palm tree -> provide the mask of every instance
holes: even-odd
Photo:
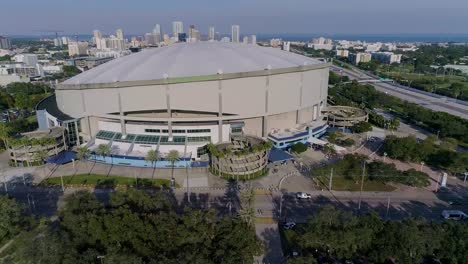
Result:
[[[152,176],[152,182],[154,178],[155,166],[160,158],[159,152],[155,150],[151,149],[152,150],[149,150],[145,158],[146,161],[150,162],[153,169]]]
[[[77,157],[80,161],[84,161],[88,159],[90,157],[91,153],[91,152],[88,147],[84,146],[79,148],[77,153]]]
[[[167,154],[166,159],[167,160],[171,162],[172,170],[172,178],[173,176],[175,162],[179,160],[180,158],[179,152],[176,150],[172,150]]]
[[[109,146],[106,144],[100,144],[97,149],[96,152],[97,155],[102,156],[105,161],[105,158],[111,154],[111,150]]]
[[[105,159],[106,157],[111,155],[111,150],[109,146],[110,145],[104,144],[99,144],[96,152],[98,156],[99,155],[103,157],[105,163]],[[109,176],[113,166],[113,162],[111,162],[109,170],[107,174],[107,176]]]
[[[84,146],[85,147],[81,147],[78,149],[77,158],[81,160],[85,160],[88,159],[91,154],[91,153],[88,147]]]

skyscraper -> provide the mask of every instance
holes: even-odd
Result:
[[[213,27],[209,27],[209,33],[208,40],[215,40],[215,28]]]
[[[117,39],[122,40],[124,40],[124,34],[122,29],[117,29],[116,31],[116,35]]]
[[[189,28],[189,33],[188,31],[189,35],[189,38],[193,38],[193,34],[195,30],[195,26],[194,25],[190,25]]]
[[[234,43],[239,43],[240,41],[240,26],[238,25],[233,25],[232,28],[231,37],[231,41]]]
[[[161,28],[159,24],[156,24],[153,30],[154,35],[155,34],[157,34],[161,35]]]
[[[95,40],[103,38],[102,37],[102,33],[98,30],[94,30],[93,33]]]
[[[102,50],[107,48],[106,44],[106,40],[102,38],[102,34],[99,30],[95,30],[93,31],[94,41],[98,50]]]
[[[184,30],[183,29],[183,23],[180,21],[175,21],[172,23],[173,29],[173,36],[177,41],[178,39],[178,37],[181,32],[182,34]]]
[[[0,36],[0,49],[11,49],[11,44],[9,39],[5,37]]]

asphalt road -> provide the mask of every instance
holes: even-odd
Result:
[[[369,83],[372,85],[379,91],[380,91],[399,98],[403,100],[411,102],[432,110],[435,111],[445,112],[468,120],[468,106],[456,102],[452,99],[444,97],[442,98],[438,98],[424,94],[424,93],[406,89],[394,84],[388,83]],[[344,75],[348,76],[352,80],[363,80],[374,79],[363,72],[357,72],[357,70],[350,70],[342,68],[335,66],[330,67],[336,72],[342,71]]]
[[[468,199],[457,199],[463,202],[454,206],[450,205],[446,202],[452,199],[448,194],[446,201],[435,199],[431,197],[426,198],[422,197],[413,200],[404,197],[400,198],[394,196],[384,197],[386,196],[373,197],[363,193],[360,209],[359,208],[359,194],[356,193],[350,196],[345,196],[335,197],[327,195],[323,195],[314,196],[310,199],[297,199],[293,194],[289,193],[283,196],[283,206],[282,219],[287,221],[291,220],[297,222],[306,222],[308,218],[314,215],[321,208],[331,205],[345,211],[349,211],[358,214],[364,214],[371,211],[376,213],[386,219],[399,220],[411,217],[421,217],[430,220],[441,220],[441,214],[443,210],[457,210],[468,211]]]

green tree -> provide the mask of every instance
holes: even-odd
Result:
[[[360,122],[352,126],[351,129],[354,133],[362,133],[370,131],[372,131],[372,125],[370,123],[363,121]]]
[[[5,196],[0,196],[0,245],[6,240],[11,238],[20,232],[24,223],[23,218],[24,218],[21,207],[16,203],[16,201]]]
[[[97,149],[96,152],[96,154],[103,157],[103,159],[104,159],[111,154],[111,150],[109,146],[110,145],[104,144],[100,144]]]
[[[166,160],[168,160],[171,164],[172,170],[171,174],[173,178],[175,163],[176,162],[180,159],[180,155],[178,151],[176,150],[171,150],[166,156]]]
[[[295,144],[291,147],[291,149],[292,151],[298,154],[305,152],[307,149],[307,145],[303,144],[305,143],[299,142]]]
[[[155,167],[157,163],[160,159],[160,156],[158,151],[152,149],[148,151],[145,158],[146,161],[151,163],[151,167],[153,168],[152,176],[152,180],[154,177]]]
[[[8,141],[10,136],[11,130],[10,126],[9,128],[5,123],[0,123],[0,138],[3,142],[3,144],[6,150],[8,147]]]
[[[88,147],[84,146],[79,148],[77,154],[77,158],[80,160],[86,160],[90,157],[91,153],[91,152]]]

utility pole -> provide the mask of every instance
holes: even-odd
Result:
[[[359,197],[358,210],[362,209],[361,208],[362,194],[364,181],[365,169],[366,162],[364,160],[363,164],[363,167],[361,180],[360,193]]]
[[[60,176],[61,180],[62,191],[63,193],[65,189],[64,186],[63,175],[61,174]]]
[[[466,183],[468,174],[468,172],[465,172],[464,175],[464,183]]]
[[[329,183],[329,190],[332,191],[332,186],[333,172],[333,168],[331,168],[330,178]]]

